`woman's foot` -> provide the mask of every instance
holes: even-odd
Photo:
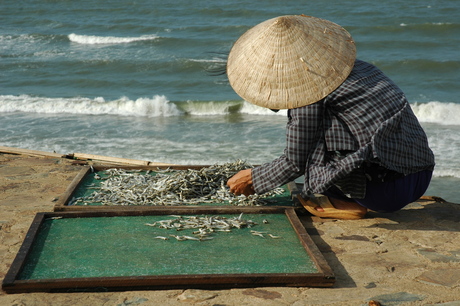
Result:
[[[297,197],[304,208],[313,215],[323,218],[343,219],[352,220],[360,219],[364,218],[365,214],[367,213],[367,209],[363,207],[355,202],[351,202],[340,200],[334,199],[330,199],[326,196],[319,195],[311,196],[304,199],[299,193]]]
[[[351,201],[346,201],[334,198],[328,197],[329,200],[333,206],[337,209],[342,210],[346,210],[351,212],[355,212],[359,214],[366,214],[368,209],[355,202]],[[316,206],[315,209],[320,212],[324,212],[324,209],[320,206]]]

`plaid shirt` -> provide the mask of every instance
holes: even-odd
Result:
[[[289,110],[286,132],[287,144],[283,155],[272,162],[253,168],[252,177],[255,192],[260,194],[305,175],[303,194],[322,193],[334,185],[340,188],[350,198],[364,198],[366,184],[365,165],[372,163],[405,175],[434,168],[434,156],[428,145],[427,138],[402,91],[376,67],[360,60],[356,60],[353,70],[345,81],[334,91],[323,99],[311,105]]]

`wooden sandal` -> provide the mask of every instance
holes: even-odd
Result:
[[[365,217],[365,213],[355,211],[345,210],[336,209],[331,203],[327,196],[312,196],[308,199],[304,199],[299,193],[298,198],[301,203],[305,209],[313,215],[323,218],[327,218],[348,220],[352,220],[361,219]],[[314,209],[319,206],[325,210],[323,212]]]

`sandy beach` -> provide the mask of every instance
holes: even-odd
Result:
[[[376,301],[383,305],[460,305],[460,204],[445,202],[435,197],[427,200],[420,200],[393,214],[369,213],[366,219],[358,220],[328,220],[310,216],[306,213],[300,217],[307,231],[324,256],[336,276],[335,285],[331,288],[283,287],[267,287],[218,290],[198,290],[194,289],[80,293],[42,293],[0,294],[0,305],[185,305],[189,304],[204,305],[370,305],[370,301]],[[87,161],[78,161],[53,154],[42,156],[31,154],[20,154],[0,153],[0,248],[1,258],[0,275],[3,279],[14,259],[37,212],[51,212],[57,200],[63,193]]]

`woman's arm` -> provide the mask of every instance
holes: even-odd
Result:
[[[251,170],[251,185],[256,193],[261,194],[266,192],[272,189],[283,185],[303,175],[307,166],[309,155],[317,144],[319,138],[322,134],[320,130],[323,119],[324,111],[324,100],[318,102],[307,106],[289,110],[288,113],[289,120],[286,129],[286,147],[283,155],[271,162],[255,168]]]

